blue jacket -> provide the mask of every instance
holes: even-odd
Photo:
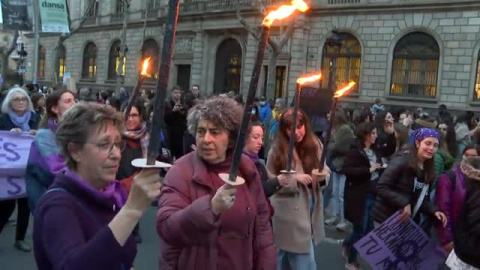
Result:
[[[272,116],[272,111],[268,102],[266,102],[263,106],[259,106],[259,110],[260,118],[262,123],[265,128],[268,128],[269,123]]]
[[[57,175],[66,168],[64,158],[61,156],[58,144],[56,143],[54,131],[56,129],[56,125],[51,120],[49,123],[50,128],[38,130],[30,149],[25,175],[26,188],[28,201],[31,212],[34,213],[37,203],[40,198],[48,189]]]

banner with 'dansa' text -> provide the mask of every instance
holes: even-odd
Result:
[[[26,196],[25,181],[24,177],[28,158],[30,149],[34,136],[27,133],[19,133],[7,131],[0,131],[0,200],[10,199],[24,197]]]

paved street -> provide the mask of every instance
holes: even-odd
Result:
[[[151,269],[157,269],[157,261],[159,248],[158,245],[158,237],[155,228],[156,212],[154,207],[151,207],[143,218],[140,224],[141,228],[141,234],[143,238],[143,243],[139,246],[139,250],[134,267],[138,270]],[[14,234],[15,228],[9,224],[5,230],[0,236],[0,269],[5,270],[24,270],[35,269],[35,265],[33,253],[24,253],[16,250],[13,246]],[[317,248],[316,252],[318,269],[344,269],[344,262],[340,253],[340,246],[335,239],[340,239],[346,234],[339,234],[333,227],[326,230],[329,238]],[[32,243],[32,224],[30,224],[30,228],[27,235],[27,242]]]

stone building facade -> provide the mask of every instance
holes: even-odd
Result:
[[[332,91],[350,80],[358,82],[358,88],[342,101],[351,104],[370,104],[379,97],[384,104],[412,107],[436,108],[440,103],[457,110],[480,110],[480,0],[311,0],[311,10],[272,27],[272,39],[278,39],[281,32],[290,24],[295,25],[292,37],[278,56],[274,91],[266,91],[267,70],[269,60],[267,52],[259,84],[258,95],[265,95],[269,98],[284,97],[291,99],[295,91],[296,78],[322,69],[325,76],[320,85],[320,90],[331,95]],[[231,90],[246,93],[250,79],[256,52],[257,41],[238,21],[236,14],[238,8],[248,24],[253,27],[261,25],[262,17],[256,0],[244,0],[238,1],[220,0],[192,1],[181,2],[176,43],[169,84],[189,88],[193,85],[199,85],[203,94],[207,95]],[[90,16],[85,25],[65,42],[65,68],[77,82],[77,88],[87,86],[96,89],[115,89],[115,47],[122,34],[122,13],[116,1],[101,0],[97,2],[95,13]],[[126,67],[122,85],[131,89],[136,83],[142,57],[158,54],[161,47],[167,1],[161,0],[132,1],[128,18]],[[44,50],[44,74],[40,74],[39,81],[50,82],[53,76],[54,47],[58,36],[50,34],[41,34],[40,44]],[[71,1],[70,13],[73,19],[81,17],[90,0]],[[33,66],[33,41],[28,41],[28,63]],[[154,88],[155,71],[144,87]],[[264,3],[267,9],[279,3],[270,1]],[[27,70],[26,78],[32,78],[32,67]]]

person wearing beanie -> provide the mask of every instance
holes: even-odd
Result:
[[[401,220],[407,220],[411,218],[418,224],[420,221],[420,213],[432,219],[441,222],[445,228],[447,219],[444,213],[440,212],[437,206],[429,201],[429,186],[435,179],[435,173],[433,157],[438,148],[440,136],[434,129],[426,128],[422,128],[415,131],[414,138],[414,143],[410,149],[396,155],[391,161],[380,178],[377,187],[377,196],[372,211],[372,216],[376,225],[383,222],[400,209],[402,212]]]

